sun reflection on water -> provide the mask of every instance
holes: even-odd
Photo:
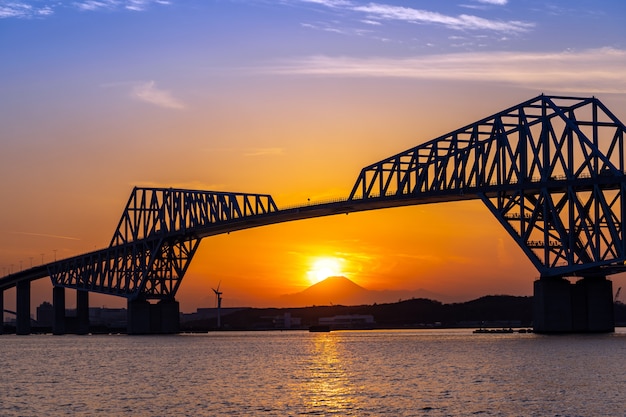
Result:
[[[346,370],[350,367],[347,361],[353,360],[343,349],[338,339],[331,334],[317,334],[312,336],[310,351],[307,361],[301,369],[301,374],[298,378],[299,390],[303,404],[310,413],[322,412],[326,414],[338,414],[354,409],[355,389],[350,376]]]

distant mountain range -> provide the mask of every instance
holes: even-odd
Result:
[[[381,291],[369,290],[358,285],[349,279],[343,276],[333,276],[325,279],[300,292],[281,296],[278,301],[278,305],[291,307],[300,306],[345,305],[349,306],[360,305],[367,305],[385,303],[391,303],[414,298],[424,298],[444,302],[449,301],[447,296],[431,292],[423,289],[411,291],[401,291],[385,290]]]

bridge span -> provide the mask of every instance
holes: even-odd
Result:
[[[541,95],[432,140],[363,168],[349,196],[339,200],[280,209],[270,195],[166,188],[134,188],[108,247],[19,272],[0,278],[0,291],[17,286],[18,333],[29,333],[29,294],[31,281],[47,277],[52,279],[57,333],[63,332],[65,288],[77,289],[79,312],[88,306],[88,291],[128,298],[129,333],[176,332],[178,328],[178,306],[175,295],[202,239],[214,235],[295,220],[394,207],[475,199],[481,200],[518,244],[538,270],[541,278],[535,282],[534,327],[539,332],[597,332],[613,331],[612,285],[606,276],[626,271],[626,239],[624,235],[626,216],[626,169],[624,155],[625,126],[596,97],[584,98]],[[575,284],[566,278],[578,280]]]

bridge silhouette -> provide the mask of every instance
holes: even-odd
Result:
[[[166,188],[134,188],[108,247],[25,270],[0,278],[0,291],[18,286],[18,328],[20,311],[24,311],[30,281],[50,276],[59,305],[65,302],[58,289],[70,288],[84,294],[94,292],[124,297],[129,300],[129,332],[142,333],[151,332],[143,323],[155,314],[169,317],[159,331],[178,328],[176,293],[202,238],[244,229],[303,219],[385,208],[466,200],[481,200],[517,243],[539,272],[540,278],[535,284],[535,330],[547,332],[588,331],[613,331],[611,283],[606,276],[626,271],[626,240],[624,233],[626,218],[626,182],[624,153],[625,125],[596,97],[585,98],[541,95],[410,149],[363,168],[349,196],[338,200],[281,209],[270,195]],[[155,300],[170,306],[151,314],[148,300]],[[572,287],[565,277],[583,278]]]

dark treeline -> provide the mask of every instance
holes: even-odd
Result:
[[[419,328],[442,327],[532,327],[532,297],[512,296],[486,296],[469,302],[447,304],[427,299],[411,299],[395,303],[352,306],[335,305],[331,306],[317,306],[298,308],[246,308],[222,317],[222,329],[239,330],[255,330],[281,328],[280,319],[287,313],[293,318],[301,319],[299,324],[294,324],[291,328],[306,328],[318,324],[319,318],[343,315],[372,315],[376,323],[371,328]],[[216,329],[216,319],[192,322],[182,325],[182,331],[200,331]],[[617,326],[626,326],[626,305],[622,303],[615,303],[615,321]]]
[[[330,306],[317,306],[298,308],[254,308],[244,309],[222,317],[222,328],[238,330],[249,329],[267,329],[281,327],[276,325],[276,317],[283,317],[287,312],[291,317],[300,319],[300,325],[291,327],[307,328],[318,323],[319,318],[343,315],[372,315],[375,321],[374,328],[446,327],[471,327],[483,325],[502,326],[532,326],[532,297],[506,296],[486,296],[469,302],[447,304],[427,299],[411,299],[395,303],[351,306],[334,305]],[[216,328],[216,319],[199,322],[187,323],[182,330],[200,330]]]

